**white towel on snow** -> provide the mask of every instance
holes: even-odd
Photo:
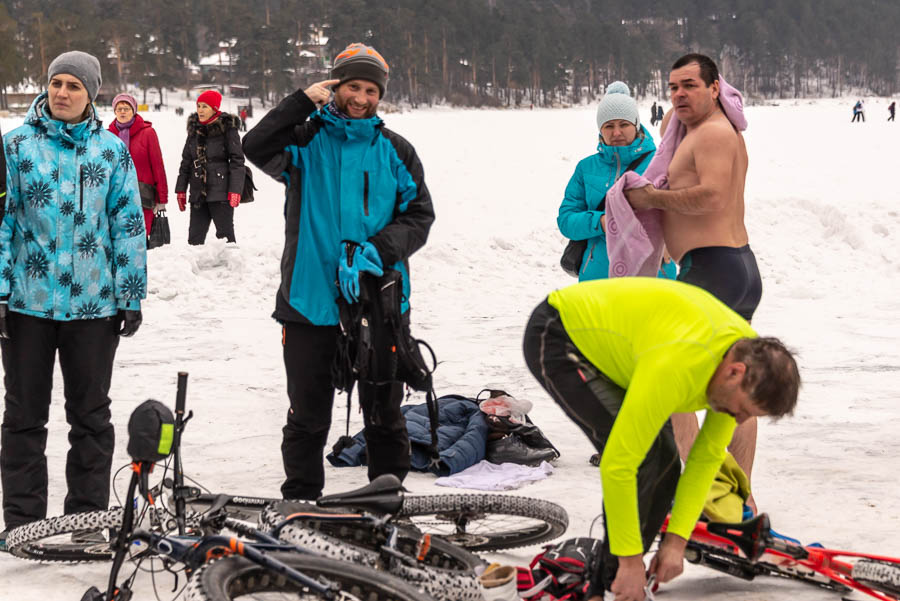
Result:
[[[553,466],[544,460],[537,468],[513,463],[496,464],[483,460],[453,475],[437,478],[435,484],[448,487],[464,488],[480,490],[509,490],[518,488],[524,485],[547,478],[554,470]]]

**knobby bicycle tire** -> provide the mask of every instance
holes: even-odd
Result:
[[[275,593],[285,593],[284,599],[300,600],[322,598],[316,593],[306,590],[298,584],[243,557],[233,556],[214,561],[204,566],[193,575],[185,591],[185,601],[229,601],[254,599],[257,594],[265,594],[265,600],[277,599]],[[340,585],[339,601],[435,601],[398,578],[369,568],[327,558],[298,553],[284,552],[270,555],[294,569],[316,579],[323,578]]]
[[[107,510],[71,514],[40,520],[15,528],[9,532],[7,539],[7,548],[12,555],[29,560],[63,562],[110,561],[113,555],[109,541],[115,531],[122,527],[125,511],[120,507]],[[72,535],[76,532],[103,532],[107,542],[72,542]]]
[[[568,526],[568,515],[564,508],[552,502],[533,498],[510,495],[488,494],[453,494],[449,495],[410,495],[405,497],[397,519],[413,524],[422,531],[442,538],[471,551],[493,551],[537,544],[552,540],[564,534]]]
[[[344,562],[384,569],[440,601],[482,601],[482,594],[474,569],[485,562],[466,550],[437,537],[431,538],[429,551],[420,556],[418,546],[423,536],[421,532],[408,526],[399,525],[396,548],[401,557],[385,564],[379,548],[386,542],[384,531],[365,521],[336,521],[317,520],[314,515],[340,513],[332,509],[327,510],[306,502],[286,501],[272,504],[263,511],[262,522],[269,528],[281,523],[287,516],[296,513],[313,514],[306,519],[296,520],[282,529],[279,537],[281,541]]]
[[[900,565],[895,563],[868,559],[859,559],[854,563],[851,574],[853,579],[871,588],[893,596],[900,596]]]
[[[11,554],[20,558],[45,562],[62,562],[75,563],[99,561],[111,561],[114,554],[111,544],[117,531],[122,527],[124,516],[124,508],[116,507],[111,509],[70,514],[39,520],[14,529],[8,535],[7,546]],[[154,512],[158,522],[166,525],[166,529],[170,530],[175,528],[173,516],[164,509],[152,507],[148,510]],[[78,542],[72,541],[72,535],[77,532],[103,533],[105,542],[84,541]],[[189,514],[186,521],[189,529],[194,530],[200,528],[196,514]]]

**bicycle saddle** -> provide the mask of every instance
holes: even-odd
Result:
[[[770,532],[770,521],[766,513],[762,513],[752,519],[737,523],[719,523],[711,522],[707,524],[707,531],[718,536],[728,539],[738,546],[748,559],[755,562],[761,556],[765,549]]]
[[[322,496],[315,503],[320,507],[352,507],[357,509],[366,510],[381,514],[396,514],[402,506],[404,489],[400,480],[394,474],[384,474],[376,478],[365,486],[348,492]]]

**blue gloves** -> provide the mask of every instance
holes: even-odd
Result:
[[[351,242],[343,242],[338,270],[338,283],[342,295],[351,304],[357,302],[359,295],[359,280],[360,272],[367,272],[379,277],[383,275],[383,266],[381,258],[376,248],[369,242],[358,244]]]

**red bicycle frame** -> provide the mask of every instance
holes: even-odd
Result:
[[[751,520],[737,524],[730,524],[697,522],[687,547],[697,560],[693,563],[704,563],[715,568],[714,556],[725,557],[730,563],[720,565],[719,569],[749,580],[756,575],[770,573],[806,580],[821,585],[837,585],[860,591],[881,601],[900,601],[900,597],[894,596],[875,590],[852,577],[853,563],[848,560],[860,558],[900,565],[900,559],[872,554],[827,549],[816,546],[804,546],[772,535],[767,514],[762,514]],[[721,565],[739,566],[741,573],[721,567]],[[705,562],[701,560],[705,555],[714,558]],[[668,519],[661,530],[665,532],[668,523]]]

